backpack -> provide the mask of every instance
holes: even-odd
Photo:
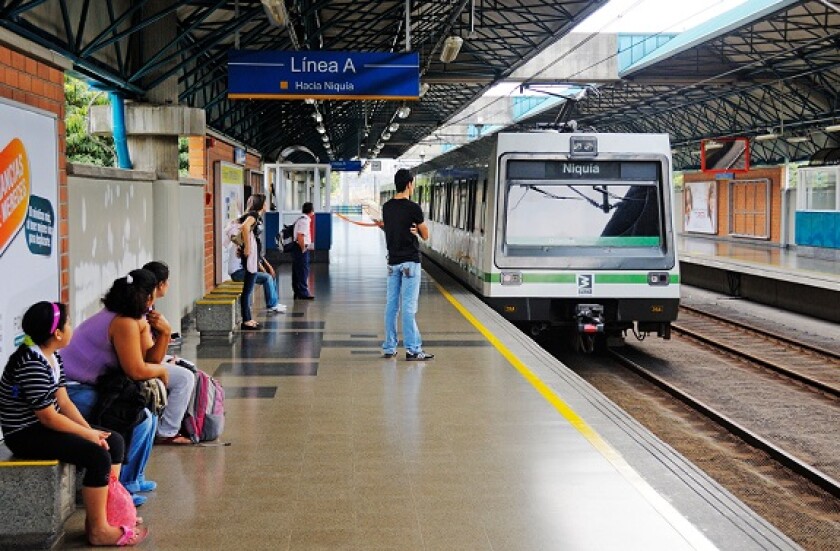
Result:
[[[182,422],[181,432],[195,443],[215,440],[221,435],[224,429],[225,418],[224,407],[224,390],[218,381],[203,371],[195,368],[195,386]]]
[[[240,248],[244,247],[244,242],[241,231],[242,225],[249,215],[253,214],[249,212],[240,217],[230,219],[224,227],[223,234],[227,239],[237,247]]]
[[[224,236],[237,247],[242,248],[244,244],[241,231],[242,223],[239,218],[234,218],[229,220],[223,231]]]
[[[294,237],[294,228],[298,220],[304,217],[302,215],[300,218],[291,224],[284,225],[280,233],[278,234],[277,239],[278,244],[283,251],[289,253],[293,251],[295,246],[297,246]]]
[[[278,244],[284,252],[292,252],[292,249],[295,244],[294,237],[294,224],[287,224],[289,225],[284,225],[281,231],[278,235]]]
[[[138,383],[128,378],[122,370],[118,368],[108,370],[96,380],[96,388],[98,400],[91,414],[91,422],[121,434],[128,444],[130,441],[133,428],[144,419],[143,411],[146,407],[146,398],[142,393]]]

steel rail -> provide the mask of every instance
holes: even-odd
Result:
[[[705,311],[692,306],[681,304],[680,307],[690,312],[736,326],[772,339],[778,340],[786,344],[805,350],[826,356],[832,359],[840,361],[840,354],[830,350],[814,345],[797,341],[783,334],[760,328],[749,326],[741,322],[724,317],[720,315]]]
[[[687,393],[677,388],[630,359],[611,349],[608,353],[623,365],[714,422],[720,425],[747,444],[766,453],[775,460],[787,468],[810,481],[834,496],[840,498],[840,482],[782,449]]]
[[[719,349],[799,382],[836,397],[840,397],[840,388],[820,380],[790,369],[784,366],[721,342],[713,337],[682,326],[677,321],[670,326],[676,333],[684,335]],[[767,332],[766,336],[779,339],[790,345],[817,352],[824,353],[818,348],[813,348],[789,339]],[[713,319],[762,334],[763,332],[727,319],[709,315]],[[836,356],[829,354],[832,358]]]

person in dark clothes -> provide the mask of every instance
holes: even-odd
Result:
[[[396,195],[384,204],[382,210],[382,227],[385,233],[388,255],[388,272],[385,314],[385,339],[382,345],[383,357],[394,358],[398,344],[397,331],[397,312],[402,311],[402,323],[406,360],[411,361],[431,360],[435,356],[423,351],[421,335],[415,319],[418,305],[421,277],[420,253],[418,237],[424,240],[428,239],[429,233],[421,208],[418,204],[410,200],[414,187],[413,177],[407,169],[399,169],[394,176]]]
[[[315,298],[311,293],[308,286],[310,267],[310,253],[312,249],[311,220],[314,215],[314,210],[312,202],[305,202],[302,208],[303,215],[299,217],[294,226],[293,232],[294,240],[297,246],[292,248],[293,261],[292,272],[292,285],[295,299],[310,300]]]

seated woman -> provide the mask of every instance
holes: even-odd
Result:
[[[187,379],[178,384],[172,384],[173,390],[169,395],[169,403],[161,419],[161,424],[158,430],[158,436],[157,443],[170,444],[192,444],[191,440],[179,434],[182,419],[191,399],[196,377],[191,370],[178,364],[178,358],[166,354],[166,347],[163,348],[163,356],[160,356],[160,347],[152,346],[146,356],[147,361],[161,361],[169,371],[171,381]],[[168,290],[170,273],[168,265],[160,261],[154,261],[144,264],[143,269],[153,273],[157,282],[152,298],[152,304],[146,316],[152,329],[163,325],[170,326],[162,314],[154,309],[154,301],[165,297]],[[173,417],[168,419],[166,411],[174,407],[180,412],[180,416],[177,420]],[[156,330],[152,330],[150,334],[154,345],[158,345],[162,337]],[[178,392],[186,394],[175,394],[175,388]],[[175,423],[168,426],[164,423]]]
[[[0,423],[7,447],[17,456],[32,459],[56,459],[85,468],[82,490],[86,511],[86,535],[92,545],[135,545],[144,540],[148,532],[144,526],[109,526],[107,519],[108,480],[111,475],[118,477],[124,452],[124,443],[121,436],[89,425],[69,398],[66,389],[62,361],[58,350],[70,343],[73,333],[65,305],[61,303],[39,302],[28,309],[22,318],[22,327],[28,338],[11,356],[0,379]]]
[[[161,364],[145,363],[142,353],[144,344],[141,338],[141,328],[149,325],[142,317],[150,305],[150,297],[154,291],[155,281],[152,273],[135,269],[127,277],[117,279],[103,299],[104,308],[81,324],[76,330],[74,341],[62,352],[68,379],[68,394],[86,419],[91,419],[98,397],[96,387],[97,379],[111,369],[121,366],[128,377],[137,380],[160,378],[166,385],[168,381],[168,372]],[[145,410],[145,417],[126,436],[128,443],[126,462],[120,480],[133,495],[135,505],[142,505],[147,499],[136,493],[155,490],[155,482],[145,480],[144,473],[154,439],[158,419]]]

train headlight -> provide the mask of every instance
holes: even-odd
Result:
[[[501,275],[500,281],[502,285],[522,285],[522,274],[519,272],[502,272]]]
[[[667,272],[649,272],[647,275],[648,284],[651,285],[661,286],[665,286],[669,285],[670,281],[670,274]]]

